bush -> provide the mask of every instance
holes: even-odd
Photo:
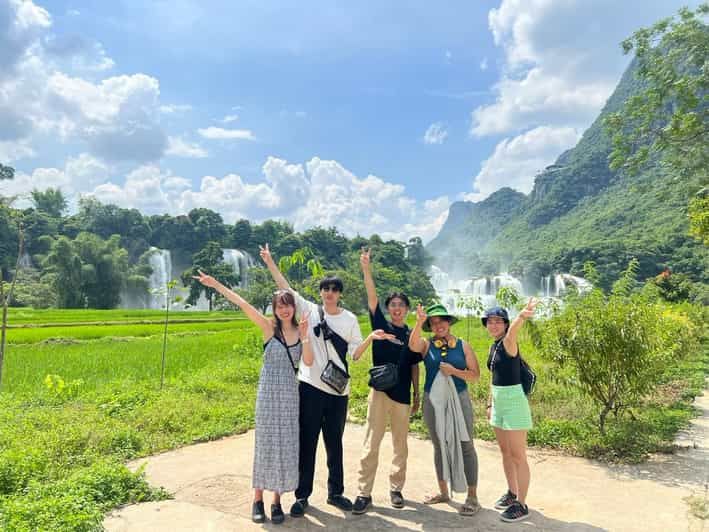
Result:
[[[690,348],[692,323],[684,317],[667,312],[665,307],[649,300],[642,294],[633,292],[637,262],[632,260],[627,269],[616,283],[610,296],[597,288],[585,294],[575,294],[559,314],[550,319],[543,332],[543,354],[564,370],[567,382],[592,399],[600,409],[598,420],[599,429],[604,435],[606,416],[612,411],[616,416],[636,405],[661,382],[666,366]]]

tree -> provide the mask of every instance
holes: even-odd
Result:
[[[63,235],[54,240],[50,240],[50,248],[48,254],[42,258],[42,267],[53,276],[53,289],[56,295],[59,308],[85,308],[85,296],[82,290],[81,281],[82,261],[75,249],[71,240]]]
[[[248,250],[252,242],[252,228],[248,219],[239,219],[234,225],[231,231],[231,239],[232,243],[231,246],[238,249]]]
[[[432,258],[426,250],[420,237],[414,237],[409,239],[408,243],[406,246],[406,259],[411,265],[416,266],[424,270],[429,268],[433,262]]]
[[[325,267],[330,268],[341,268],[345,267],[345,255],[347,251],[347,240],[345,236],[338,232],[335,227],[324,228],[320,227],[315,227],[305,231],[302,235],[302,239],[304,246],[310,248],[313,252],[322,262]]]
[[[223,284],[230,287],[234,287],[238,285],[239,279],[231,266],[223,261],[223,253],[221,243],[213,241],[207,243],[205,247],[193,255],[192,260],[193,266],[182,274],[182,281],[184,286],[189,287],[190,292],[186,302],[194,306],[203,291],[209,303],[209,310],[212,310],[215,298],[219,294],[213,289],[205,286],[192,277],[197,275],[199,270],[208,273],[217,279]]]
[[[649,28],[641,28],[622,43],[624,53],[635,52],[637,64],[637,77],[641,83],[641,90],[627,100],[622,109],[606,118],[605,124],[612,136],[613,150],[610,156],[610,167],[636,173],[648,164],[659,160],[679,178],[707,179],[706,170],[709,166],[709,45],[709,29],[702,19],[709,14],[709,3],[703,3],[693,11],[683,7],[676,17],[661,20]]]
[[[693,198],[690,201],[688,209],[690,220],[690,235],[703,242],[704,244],[709,246],[709,187],[705,187]]]
[[[272,301],[273,294],[276,287],[271,275],[266,268],[258,267],[249,268],[248,275],[249,280],[247,288],[238,290],[239,294],[247,301],[257,308],[265,314]]]
[[[323,267],[310,248],[306,247],[294,251],[291,255],[282,256],[278,261],[279,268],[290,280],[296,283],[302,282],[309,277],[314,277],[319,278],[323,276]]]
[[[196,237],[199,242],[217,242],[223,245],[227,235],[227,229],[223,222],[222,216],[216,212],[206,208],[195,208],[188,213],[188,217],[194,226]]]
[[[14,174],[15,172],[14,168],[0,164],[0,180],[10,180],[14,178]]]
[[[68,204],[66,199],[60,189],[56,188],[47,188],[44,192],[34,188],[31,193],[31,198],[36,210],[41,211],[55,218],[60,218],[62,214],[67,208]]]
[[[115,308],[120,302],[120,293],[125,284],[128,273],[128,251],[121,246],[121,239],[119,235],[113,235],[105,240],[94,234],[85,232],[78,235],[74,242],[75,247],[82,262],[81,280],[82,284],[82,290],[85,295],[88,308],[108,309]]]
[[[91,308],[108,309],[116,307],[120,301],[120,294],[128,275],[128,253],[120,244],[120,236],[114,235],[105,241],[93,233],[82,232],[73,240],[63,236],[49,240],[47,254],[42,257],[41,263],[48,273],[53,274],[53,288],[57,295],[59,308]]]
[[[0,327],[0,386],[2,383],[2,372],[3,368],[6,342],[6,334],[8,314],[8,307],[13,294],[20,268],[21,260],[23,253],[23,231],[21,223],[18,232],[19,233],[18,246],[14,274],[10,286],[6,289],[4,277],[0,276],[0,305],[2,308],[2,321]]]
[[[598,286],[584,294],[575,294],[566,300],[563,310],[547,322],[542,331],[542,354],[558,365],[557,375],[565,376],[569,385],[576,387],[600,407],[598,422],[601,433],[605,433],[606,416],[613,411],[616,416],[635,405],[653,391],[662,378],[668,361],[692,349],[688,344],[693,336],[685,321],[676,321],[659,306],[633,290],[636,282],[637,262],[632,260],[608,296]]]

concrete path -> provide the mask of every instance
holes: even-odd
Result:
[[[216,441],[190,446],[135,462],[133,468],[145,462],[148,482],[164,487],[174,495],[174,500],[135,505],[116,510],[105,519],[104,526],[108,532],[129,532],[238,531],[263,529],[332,530],[515,530],[592,532],[606,530],[629,532],[709,531],[709,523],[693,516],[685,499],[690,496],[706,500],[709,483],[709,393],[705,393],[695,401],[702,414],[680,438],[678,443],[687,447],[673,455],[653,457],[649,462],[636,466],[610,466],[553,452],[532,450],[529,454],[533,480],[528,498],[532,516],[526,522],[515,524],[502,523],[491,504],[506,489],[499,452],[494,444],[476,440],[480,466],[479,497],[484,509],[472,517],[460,517],[456,511],[464,497],[459,493],[453,503],[428,507],[419,502],[436,488],[431,442],[410,436],[407,483],[404,492],[407,502],[404,509],[393,509],[388,502],[388,465],[391,459],[391,441],[385,437],[380,454],[380,468],[373,494],[375,507],[365,515],[357,516],[344,513],[325,503],[327,478],[324,447],[319,447],[315,491],[305,518],[295,519],[288,517],[283,525],[255,525],[250,521],[253,432]],[[354,500],[360,450],[364,435],[363,426],[348,424],[344,437],[346,494]],[[293,500],[293,494],[283,496],[283,508],[287,512]],[[266,498],[266,509],[269,516],[270,493]]]

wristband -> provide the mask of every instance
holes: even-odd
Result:
[[[302,344],[306,344],[310,342],[310,339],[308,338],[304,338],[306,339],[301,339],[301,342]]]

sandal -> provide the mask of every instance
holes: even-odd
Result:
[[[471,516],[477,513],[481,508],[479,503],[477,497],[468,497],[463,505],[458,510],[459,514],[465,516]]]
[[[429,505],[442,503],[450,501],[450,497],[446,494],[437,493],[437,494],[429,496],[424,499],[423,503]]]

